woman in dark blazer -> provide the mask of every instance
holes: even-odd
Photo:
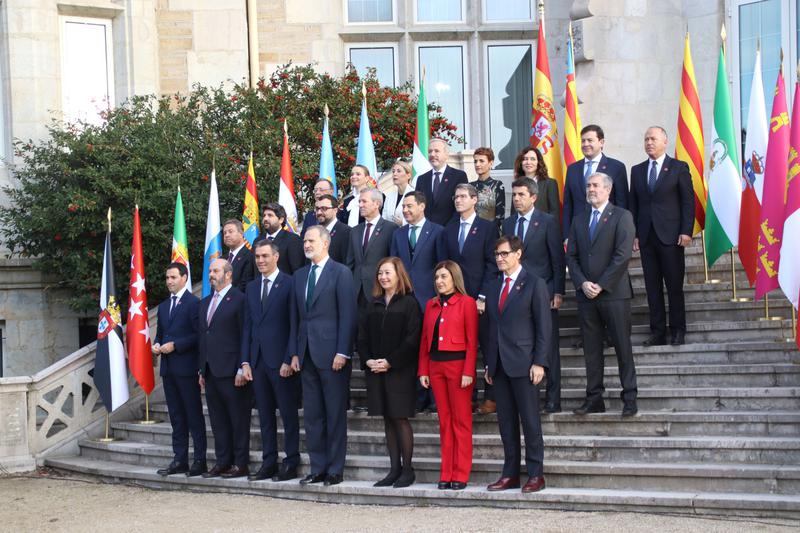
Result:
[[[557,181],[549,177],[547,166],[540,151],[534,147],[527,147],[517,155],[514,165],[514,178],[527,177],[535,180],[538,186],[538,195],[534,205],[534,208],[553,215],[559,222],[561,218],[561,212],[560,195]]]
[[[449,260],[438,263],[435,269],[434,283],[438,296],[429,300],[426,306],[419,349],[419,380],[423,387],[432,388],[438,409],[441,449],[441,467],[439,489],[462,490],[466,488],[472,464],[472,417],[471,400],[475,377],[478,339],[478,316],[476,302],[466,294],[462,273],[457,263]]]
[[[413,443],[413,431],[408,419],[415,414],[417,359],[421,325],[421,315],[418,302],[413,294],[411,281],[400,259],[395,257],[386,257],[378,263],[372,301],[359,321],[358,350],[366,380],[368,415],[373,416],[383,416],[387,446],[391,463],[390,474],[373,485],[377,487],[389,486],[406,487],[414,483],[415,475],[412,465]]]

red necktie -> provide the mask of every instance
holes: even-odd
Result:
[[[510,288],[510,284],[513,278],[507,277],[505,280],[504,288],[500,296],[499,305],[499,310],[502,312],[508,296]]]

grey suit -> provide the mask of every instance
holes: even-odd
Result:
[[[378,262],[389,255],[393,234],[399,227],[392,222],[380,218],[376,224],[371,228],[370,237],[366,247],[363,246],[365,232],[367,221],[363,222],[353,228],[350,234],[350,244],[347,255],[346,265],[353,273],[355,285],[355,294],[360,304],[370,301]]]

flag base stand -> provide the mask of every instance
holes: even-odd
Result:
[[[97,442],[106,443],[116,441],[117,439],[109,435],[109,416],[108,412],[105,416],[105,436],[97,439]]]
[[[776,321],[783,320],[783,317],[775,316],[771,316],[769,313],[769,303],[768,294],[764,294],[764,307],[765,315],[757,320],[762,322],[769,321]]]
[[[149,414],[149,393],[145,397],[145,416],[144,420],[139,420],[134,423],[142,425],[152,425],[157,423],[160,421],[156,420],[150,419]]]
[[[752,299],[748,297],[736,297],[730,299],[730,302],[737,303],[744,303],[752,301]]]

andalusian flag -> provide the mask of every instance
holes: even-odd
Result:
[[[536,68],[532,109],[532,116],[530,141],[532,145],[540,150],[544,158],[550,177],[556,180],[560,196],[563,202],[564,172],[558,137],[555,108],[553,104],[553,93],[546,44],[544,26],[544,17],[541,15],[539,23]]]
[[[333,153],[329,131],[329,109],[326,103],[324,109],[325,114],[321,150],[319,173],[319,179],[325,179],[331,183],[333,190],[333,196],[337,198],[338,192],[335,170]]]
[[[800,84],[796,83],[791,125],[789,163],[787,191],[787,201],[785,207],[785,221],[783,227],[783,236],[795,236],[793,239],[784,239],[780,252],[780,268],[778,276],[780,286],[789,301],[797,308],[800,295],[800,247],[795,237],[800,234],[800,179],[797,178],[800,174]]]
[[[741,197],[740,164],[725,66],[724,50],[720,47],[712,128],[712,157],[710,163],[709,188],[707,205],[705,235],[707,260],[710,267],[718,258],[737,244],[738,238]]]
[[[202,298],[212,293],[209,276],[209,269],[212,262],[222,256],[222,245],[219,202],[215,173],[215,169],[212,169],[210,181],[210,187],[204,248]]]
[[[416,177],[429,171],[432,170],[428,157],[428,148],[430,133],[428,106],[424,86],[425,71],[423,66],[423,75],[420,81],[418,98],[417,103],[417,113],[414,142],[412,156],[412,185],[415,185]]]
[[[248,248],[252,248],[252,246],[259,234],[259,220],[258,197],[254,169],[252,152],[251,152],[248,166],[243,213],[242,220],[244,230],[245,244]]]
[[[283,151],[281,165],[281,173],[279,187],[279,204],[284,207],[286,214],[286,222],[287,229],[293,233],[298,233],[298,217],[294,190],[290,154],[288,140],[288,128],[286,120],[284,120],[284,138]]]
[[[564,130],[564,157],[565,165],[568,166],[582,158],[581,148],[581,125],[575,79],[574,55],[573,48],[572,27],[570,23],[569,32],[569,36],[567,44],[567,59]]]
[[[187,286],[191,291],[191,275],[188,250],[188,244],[184,214],[180,187],[178,187],[175,208],[173,236],[171,258],[171,262],[176,262],[184,264],[187,269]]]
[[[369,187],[377,187],[377,166],[374,145],[370,127],[367,110],[366,89],[362,81],[362,104],[358,142],[357,147],[356,164],[362,165],[368,169],[370,174],[370,178]]]
[[[684,55],[679,103],[678,127],[677,129],[675,157],[687,163],[689,167],[694,191],[695,215],[693,235],[698,233],[705,228],[707,191],[704,176],[704,165],[705,161],[703,128],[701,110],[690,48],[690,39],[687,31],[685,39]]]

